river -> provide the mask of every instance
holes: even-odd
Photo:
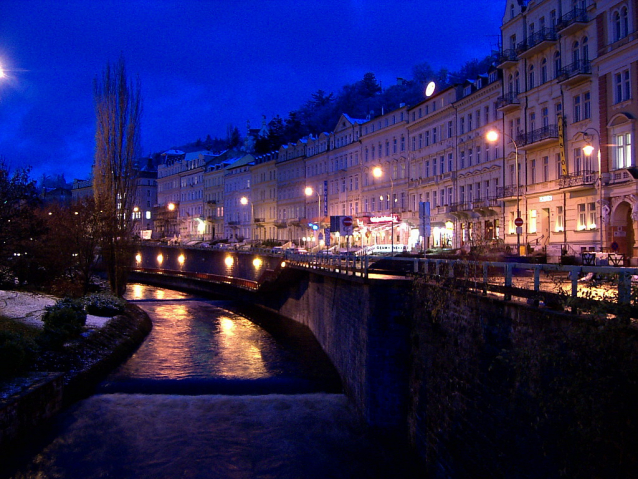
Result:
[[[214,301],[156,287],[134,284],[129,286],[126,297],[147,311],[153,322],[153,330],[137,351],[98,387],[96,393],[60,414],[38,451],[10,477],[17,478],[152,478],[312,479],[412,478],[410,457],[394,443],[384,444],[370,435],[341,391],[335,371],[308,330],[298,325],[255,313],[247,317],[244,305],[226,301]]]

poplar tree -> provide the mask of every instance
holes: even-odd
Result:
[[[132,218],[136,186],[135,169],[135,159],[139,151],[140,133],[140,120],[142,107],[140,81],[128,82],[124,60],[122,56],[114,66],[108,63],[101,77],[96,78],[94,84],[94,93],[96,109],[96,145],[93,169],[93,185],[96,208],[100,215],[100,243],[103,260],[107,271],[110,288],[114,294],[121,296],[125,293],[127,277],[133,260]]]

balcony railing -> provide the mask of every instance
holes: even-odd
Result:
[[[588,18],[586,10],[581,8],[575,8],[563,15],[557,23],[556,30],[560,32],[576,24],[581,23],[588,23]]]
[[[547,139],[551,139],[558,138],[558,125],[552,124],[539,128],[527,133],[523,132],[517,134],[516,138],[516,142],[519,147],[539,142]]]
[[[578,186],[589,186],[594,185],[598,177],[598,172],[586,171],[579,171],[581,172],[574,173],[567,175],[562,176],[559,180],[559,188],[566,188]]]
[[[259,217],[255,217],[254,219],[254,223],[263,223],[265,222],[265,218]]]
[[[591,64],[589,60],[579,60],[560,69],[557,75],[558,82],[563,82],[578,75],[591,75]]]
[[[515,49],[507,49],[501,51],[498,58],[498,65],[501,66],[508,63],[512,62],[516,62],[518,61],[518,57]]]
[[[546,27],[530,35],[525,41],[519,43],[516,48],[516,51],[519,55],[532,49],[537,46],[546,41],[556,41],[557,37],[555,29],[550,28]]]
[[[495,201],[498,201],[498,198],[510,198],[518,196],[522,196],[524,193],[524,189],[522,186],[516,187],[516,185],[510,185],[512,186],[501,187],[497,188],[497,198],[495,198]]]
[[[274,224],[275,224],[275,227],[280,228],[286,228],[287,226],[287,221],[285,220],[276,220]]]
[[[503,108],[514,105],[519,106],[520,102],[518,98],[518,93],[513,91],[507,93],[504,95],[497,98],[497,108]]]

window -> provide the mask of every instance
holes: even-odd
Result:
[[[547,59],[543,58],[541,62],[541,84],[545,84],[548,80],[547,63]]]
[[[448,155],[448,171],[453,171],[453,155],[454,154],[450,153]]]
[[[612,150],[614,169],[627,168],[631,166],[631,140],[632,142],[631,133],[621,133],[613,136]]]
[[[554,74],[556,78],[560,75],[561,65],[561,59],[560,52],[556,51],[554,55]]]
[[[575,148],[574,151],[574,173],[578,175],[579,174],[581,173],[582,169],[582,149],[580,148]]]
[[[583,119],[590,119],[591,117],[591,94],[590,92],[586,92],[582,94],[583,100]]]
[[[577,205],[578,221],[577,228],[580,232],[580,230],[585,230],[587,226],[586,225],[586,205],[585,203],[581,203]]]
[[[470,114],[468,116],[468,132],[472,130],[472,122],[473,116],[474,115]]]
[[[447,134],[448,139],[453,137],[453,123],[452,121],[448,121],[448,136]]]
[[[579,65],[580,57],[580,45],[578,41],[574,41],[572,45],[572,62],[575,68]]]
[[[435,143],[437,142],[437,128],[433,128],[432,131],[432,142]]]
[[[549,126],[548,109],[549,108],[545,107],[541,109],[542,121],[542,127],[547,127]]]
[[[573,122],[575,123],[581,121],[581,97],[580,95],[576,95],[573,99]]]
[[[461,151],[460,156],[460,169],[465,168],[465,151]]]
[[[529,233],[537,233],[537,210],[530,210],[529,213],[529,222],[528,229]]]
[[[440,156],[439,161],[440,159],[440,173],[443,174],[445,173],[445,169],[444,156]]]
[[[625,70],[625,71],[614,74],[615,103],[619,103],[630,99],[630,79],[629,70]]]
[[[589,202],[591,203],[587,203],[587,225],[588,229],[595,229],[597,225],[596,220],[596,203],[594,202]]]
[[[556,232],[560,232],[564,231],[564,211],[563,206],[557,206],[556,211],[556,217],[555,230]]]
[[[432,167],[433,175],[436,176],[437,174],[437,160],[435,157],[432,161]]]
[[[531,160],[530,168],[531,184],[535,184],[536,182],[536,160],[534,159]]]
[[[528,69],[528,89],[533,89],[535,86],[535,82],[534,65],[530,65]]]
[[[627,36],[629,32],[628,23],[628,12],[627,7],[623,7],[619,11],[615,11],[612,16],[613,20],[613,41],[617,41]]]
[[[465,118],[460,118],[459,133],[460,134],[464,134],[465,132]]]
[[[542,158],[543,168],[543,179],[542,179],[544,182],[549,181],[549,158],[546,156]]]
[[[479,164],[481,163],[481,146],[477,146],[476,149],[476,163]]]

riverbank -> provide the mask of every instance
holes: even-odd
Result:
[[[59,351],[47,351],[39,355],[31,371],[22,377],[0,382],[0,454],[6,457],[22,445],[34,429],[44,424],[62,409],[80,399],[88,396],[99,382],[111,371],[134,352],[152,329],[152,323],[147,314],[135,305],[127,304],[124,314],[109,318],[87,315],[86,331],[81,337],[67,343]],[[0,315],[38,328],[42,328],[42,316],[46,307],[55,303],[55,297],[11,291],[0,291]]]

